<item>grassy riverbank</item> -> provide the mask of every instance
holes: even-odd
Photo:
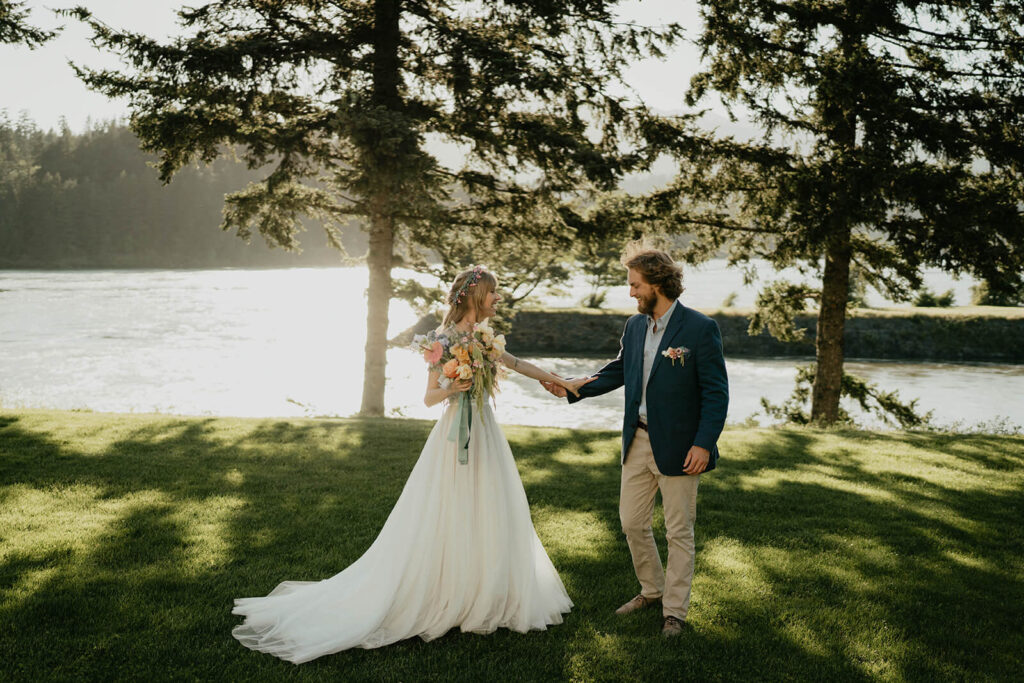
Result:
[[[412,640],[381,649],[349,651],[297,667],[242,648],[231,637],[231,598],[265,594],[281,580],[329,577],[360,556],[374,539],[406,479],[431,424],[412,420],[266,420],[11,411],[0,413],[0,651],[4,679],[422,680],[797,679],[850,680],[1012,680],[1024,666],[1024,541],[1018,531],[1024,511],[1024,437],[732,429],[723,434],[721,468],[703,479],[698,516],[698,556],[689,632],[673,643],[660,641],[655,611],[618,619],[610,611],[637,591],[626,547],[618,528],[617,433],[507,427],[540,536],[576,605],[564,624],[541,633],[476,636],[454,632],[430,644]]]

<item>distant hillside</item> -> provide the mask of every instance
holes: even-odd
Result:
[[[168,186],[161,185],[151,164],[156,158],[139,150],[137,139],[129,128],[115,123],[99,124],[79,135],[68,130],[44,132],[25,119],[14,122],[0,112],[0,267],[71,268],[148,267],[238,267],[338,265],[340,254],[328,245],[321,229],[311,221],[301,239],[303,253],[296,254],[269,248],[257,234],[249,245],[234,235],[219,230],[224,194],[241,189],[261,175],[241,163],[222,159],[211,165],[183,168]],[[365,252],[365,236],[356,226],[345,232],[344,241],[351,254]]]
[[[224,195],[242,189],[265,174],[234,161],[219,158],[213,165],[183,168],[167,186],[161,184],[152,165],[157,157],[140,151],[135,135],[127,126],[112,122],[97,124],[79,135],[67,129],[44,132],[24,117],[16,122],[0,110],[0,268],[162,268],[322,266],[339,264],[341,256],[327,244],[321,226],[310,220],[306,224],[307,232],[300,236],[301,255],[270,247],[256,234],[248,245],[233,234],[219,231]],[[631,194],[643,194],[669,183],[676,172],[673,164],[663,159],[648,173],[625,177],[621,189]],[[342,239],[350,255],[359,256],[366,252],[366,235],[354,223],[345,230]],[[456,169],[461,163],[459,147],[430,141],[430,150],[443,164]],[[734,134],[750,131],[711,114],[706,125],[729,124]]]

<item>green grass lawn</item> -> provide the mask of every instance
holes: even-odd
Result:
[[[445,680],[777,680],[1018,680],[1024,670],[1024,437],[731,428],[722,436],[720,468],[702,480],[698,510],[696,571],[688,632],[672,642],[659,639],[660,615],[653,609],[619,619],[611,611],[638,590],[617,518],[618,433],[507,427],[532,508],[535,525],[576,606],[562,625],[526,635],[502,631],[487,637],[453,632],[431,644],[414,639],[376,650],[352,650],[297,666],[243,648],[231,637],[233,597],[264,595],[281,580],[314,580],[332,575],[359,557],[375,537],[399,493],[431,425],[411,420],[257,420],[21,411],[0,413],[0,679]]]

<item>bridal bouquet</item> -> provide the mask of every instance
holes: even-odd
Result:
[[[488,397],[492,397],[497,390],[497,380],[505,377],[505,369],[500,360],[505,350],[505,335],[495,335],[488,321],[474,324],[473,330],[465,334],[453,328],[440,333],[432,331],[424,335],[416,335],[413,339],[413,348],[421,352],[430,369],[441,374],[440,386],[447,387],[455,380],[473,380],[473,386],[468,392],[480,409]]]
[[[497,389],[497,379],[505,377],[505,368],[500,360],[505,348],[504,335],[495,335],[491,327],[485,321],[474,325],[472,331],[466,332],[450,329],[440,333],[432,331],[424,335],[416,335],[413,340],[413,347],[422,353],[431,370],[441,373],[439,383],[443,388],[458,380],[473,380],[469,391],[461,393],[458,398],[458,412],[450,427],[448,440],[457,443],[457,460],[462,465],[468,464],[468,449],[470,434],[472,403],[475,402],[478,409],[482,409],[487,397],[492,397]]]

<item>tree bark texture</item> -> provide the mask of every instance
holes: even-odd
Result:
[[[367,333],[364,359],[364,380],[360,414],[366,416],[382,416],[384,412],[386,373],[387,332],[389,317],[389,305],[392,293],[391,273],[394,241],[393,225],[389,216],[376,214],[371,219],[367,265],[369,271],[367,297]]]
[[[395,229],[394,217],[389,210],[389,200],[396,187],[383,178],[367,201],[371,208],[369,219],[369,250],[367,255],[368,279],[367,302],[367,332],[365,352],[363,390],[360,413],[364,416],[383,416],[386,379],[387,334],[392,287],[391,272],[393,261]],[[373,103],[390,111],[398,111],[401,106],[399,87],[400,73],[399,48],[401,5],[400,0],[376,0],[375,5],[373,89]],[[382,176],[398,171],[393,147],[389,153],[382,145],[370,147],[366,152],[374,159],[373,166],[382,171]],[[381,125],[385,127],[391,122],[384,120]]]
[[[859,203],[858,189],[850,174],[850,160],[856,151],[859,102],[843,90],[824,93],[823,115],[827,124],[829,140],[834,151],[833,165],[827,181],[830,186],[829,235],[826,242],[825,265],[816,336],[816,371],[812,390],[811,423],[830,426],[838,421],[844,360],[844,337],[846,313],[849,294],[850,265],[852,257],[850,210]],[[863,47],[864,36],[857,33],[844,33],[840,39],[843,69],[854,69],[848,77],[855,77],[855,55]]]
[[[814,424],[834,424],[839,418],[839,405],[844,359],[844,336],[851,254],[849,232],[836,240],[827,251],[816,337],[816,357],[817,365],[812,393],[811,420]]]

